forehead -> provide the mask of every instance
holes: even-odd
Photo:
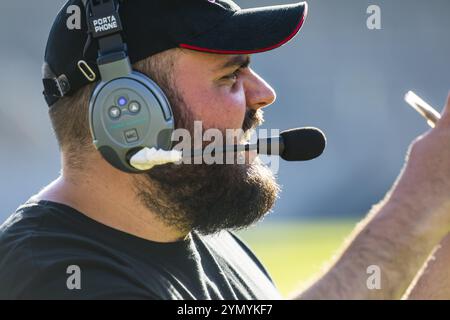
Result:
[[[235,67],[241,64],[243,64],[249,59],[250,55],[234,55],[222,54],[208,53],[185,49],[182,49],[180,54],[179,59],[180,66],[186,68],[193,67],[203,69],[207,69],[211,71],[219,71],[223,69]]]

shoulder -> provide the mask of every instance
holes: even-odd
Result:
[[[26,204],[19,207],[0,227],[0,299],[14,298],[31,282],[37,272],[38,267],[33,256],[33,248],[35,234],[40,228],[42,212],[42,208]]]
[[[34,250],[40,248],[47,251],[60,246],[60,243],[57,242],[58,231],[63,231],[48,225],[49,217],[54,214],[52,208],[34,203],[26,203],[18,208],[0,227],[0,251],[1,271],[9,263],[13,263],[18,258],[24,259],[29,257],[28,261],[34,262]]]
[[[43,208],[37,206],[25,204],[21,206],[0,225],[0,258],[2,270],[6,262],[13,261],[18,258],[23,258],[31,256],[30,246],[33,242],[32,239],[39,230],[43,221],[42,217],[44,212]]]
[[[59,219],[64,219],[51,206],[31,205],[26,204],[18,208],[0,227],[0,299],[158,299],[148,291],[133,282],[133,270],[123,261],[118,260],[107,248],[103,248],[95,240],[75,232],[64,224],[71,221],[59,223]]]

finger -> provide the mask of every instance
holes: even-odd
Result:
[[[443,110],[441,114],[442,115],[441,118],[438,123],[440,125],[438,126],[443,126],[450,127],[450,92],[449,92],[446,103]]]

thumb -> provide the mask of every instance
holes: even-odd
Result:
[[[450,127],[450,92],[449,92],[446,103],[443,110],[441,114],[441,118],[439,121],[439,125],[443,125],[447,127]]]
[[[447,101],[444,106],[444,109],[442,109],[441,116],[436,126],[437,127],[443,127],[450,128],[450,92],[449,92],[447,97]]]

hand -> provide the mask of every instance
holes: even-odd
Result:
[[[430,214],[430,218],[434,218],[434,222],[450,231],[450,94],[449,94],[446,105],[442,113],[442,117],[438,122],[435,128],[420,136],[412,143],[409,149],[405,165],[392,191],[392,197],[401,201],[420,212],[428,213],[432,212],[437,214]]]
[[[434,129],[419,137],[412,143],[402,172],[386,198],[373,208],[364,220],[358,225],[343,252],[328,270],[305,290],[296,295],[296,299],[397,299],[401,297],[433,249],[450,230],[450,94],[441,119]],[[372,265],[378,266],[382,273],[381,290],[367,290],[367,268]]]

